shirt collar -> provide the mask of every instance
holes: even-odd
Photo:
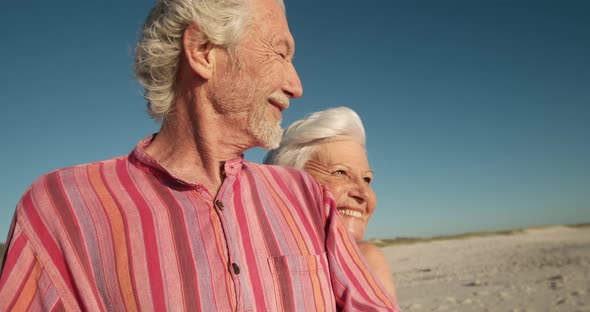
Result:
[[[197,184],[186,181],[176,175],[166,168],[147,153],[145,149],[153,140],[156,137],[157,133],[148,136],[141,140],[135,147],[129,156],[129,161],[142,170],[150,173],[160,179],[183,185],[194,187],[204,187],[200,184]],[[225,161],[220,164],[221,175],[228,175],[233,176],[239,174],[242,168],[248,167],[247,166],[242,153],[239,157]]]

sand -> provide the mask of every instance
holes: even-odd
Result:
[[[389,246],[383,248],[393,272],[400,304],[404,311],[590,311],[590,228],[586,227],[576,228],[560,226],[532,229],[509,235],[497,235]]]

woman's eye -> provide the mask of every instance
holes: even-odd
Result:
[[[368,177],[366,177],[362,179],[367,183],[370,184],[372,180],[372,178]]]
[[[334,175],[346,175],[346,171],[344,170],[337,170],[332,173]]]

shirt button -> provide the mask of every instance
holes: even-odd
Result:
[[[240,269],[238,265],[236,263],[232,263],[233,272],[237,275],[240,273]]]
[[[224,205],[223,204],[220,200],[216,200],[215,203],[216,207],[220,210],[223,210],[224,209]]]

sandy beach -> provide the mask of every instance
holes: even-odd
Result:
[[[549,227],[516,231],[506,234],[502,234],[387,246],[383,248],[391,266],[401,307],[407,311],[590,311],[590,227],[553,226]]]

